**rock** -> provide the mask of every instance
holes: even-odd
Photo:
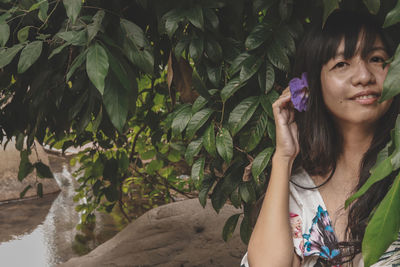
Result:
[[[15,141],[11,140],[6,147],[6,149],[0,149],[0,202],[15,200],[20,198],[20,194],[26,186],[30,185],[34,186],[36,181],[43,183],[43,194],[47,194],[59,192],[60,189],[55,179],[41,179],[36,177],[35,170],[30,174],[21,182],[17,179],[18,175],[20,160],[20,152],[15,147]],[[48,166],[49,162],[48,156],[40,145],[36,144],[36,148],[39,159]],[[34,188],[27,191],[25,198],[33,197],[37,195],[36,188]],[[29,158],[32,163],[37,161],[36,153],[33,151]]]
[[[130,224],[110,240],[104,243],[85,256],[74,258],[58,266],[63,267],[94,267],[107,266],[120,267],[124,266],[141,267],[149,266],[170,267],[231,266],[239,266],[242,257],[246,250],[246,246],[241,241],[239,235],[239,227],[237,227],[233,235],[226,244],[222,239],[222,229],[227,219],[232,215],[242,211],[227,204],[218,214],[213,210],[209,200],[205,209],[200,205],[198,199],[192,199],[164,205],[149,211]]]

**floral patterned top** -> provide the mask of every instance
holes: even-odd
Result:
[[[308,267],[313,267],[324,266],[323,261],[334,258],[341,254],[338,248],[338,240],[334,232],[331,221],[322,197],[317,189],[307,190],[290,183],[289,209],[290,223],[292,227],[292,234],[295,253],[301,257],[301,266]],[[378,262],[370,267],[396,266],[400,266],[400,238],[392,244]],[[304,187],[315,187],[314,182],[304,169],[299,169],[291,178],[292,181]],[[353,267],[364,267],[361,254],[358,254],[353,261]],[[241,261],[241,267],[249,267],[246,254]],[[337,265],[336,267],[344,267],[348,265],[341,266]]]

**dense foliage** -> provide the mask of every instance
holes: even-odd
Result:
[[[36,168],[39,177],[51,177],[48,167],[40,162],[29,163],[28,156],[35,141],[65,150],[72,146],[87,146],[74,161],[79,160],[81,174],[79,180],[81,185],[76,198],[84,200],[78,209],[83,212],[83,220],[93,220],[93,211],[101,207],[110,212],[116,203],[124,210],[124,199],[140,191],[144,195],[150,194],[166,201],[171,201],[170,190],[184,194],[197,190],[200,203],[204,206],[209,196],[217,213],[227,201],[243,209],[244,216],[240,226],[241,240],[248,242],[252,227],[251,217],[254,205],[264,192],[268,181],[269,160],[274,150],[275,131],[271,106],[287,82],[297,43],[305,27],[312,23],[322,24],[329,14],[338,7],[361,10],[378,15],[389,29],[396,27],[400,19],[400,2],[372,0],[356,1],[326,0],[322,1],[264,0],[123,0],[108,1],[93,0],[0,0],[0,75],[1,95],[0,132],[5,142],[16,136],[16,146],[21,152],[20,180]],[[376,261],[397,235],[400,225],[399,176],[375,213],[367,229],[363,250],[366,267]],[[372,184],[398,169],[400,143],[398,126],[394,131],[393,140],[381,154],[370,180],[356,196],[362,194]],[[399,93],[400,47],[391,63],[382,98],[389,98]],[[237,226],[241,212],[228,219],[223,231],[224,240],[228,238]],[[177,177],[187,169],[185,162],[191,167],[191,178],[188,182]],[[40,194],[41,183],[36,186]],[[372,238],[380,235],[379,241]]]

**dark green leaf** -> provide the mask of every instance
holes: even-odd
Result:
[[[63,0],[64,7],[65,7],[68,18],[72,21],[73,24],[75,24],[75,22],[80,12],[82,4],[82,0]]]
[[[199,61],[202,55],[204,47],[204,43],[202,38],[193,38],[191,42],[189,48],[189,52],[194,61]]]
[[[218,63],[221,61],[222,57],[222,48],[221,46],[216,40],[212,39],[207,39],[205,42],[205,52],[210,60],[216,63]]]
[[[32,188],[32,187],[33,186],[29,185],[27,186],[26,186],[22,192],[20,194],[20,198],[23,198],[26,194],[28,190]]]
[[[145,35],[145,34],[141,28],[134,23],[130,21],[125,19],[121,19],[120,22],[121,28],[126,37],[135,44],[138,49],[148,48],[150,45],[148,40]]]
[[[70,68],[66,76],[66,81],[69,81],[71,77],[74,73],[76,69],[80,67],[84,62],[86,59],[87,51],[89,50],[85,50],[77,56],[72,63]]]
[[[216,145],[214,127],[214,122],[211,122],[210,124],[205,131],[203,135],[203,145],[206,150],[211,156],[215,157],[216,155]]]
[[[397,240],[400,227],[400,213],[398,212],[400,208],[400,176],[398,175],[395,179],[389,191],[379,205],[368,224],[366,228],[364,237],[362,243],[362,253],[365,266],[370,266],[379,260],[379,259],[393,242]]]
[[[267,61],[266,64],[266,76],[265,89],[265,93],[268,93],[273,87],[275,80],[275,74],[273,66],[271,65],[269,61]]]
[[[38,0],[40,5],[39,8],[38,17],[43,23],[46,20],[49,6],[48,0]]]
[[[279,94],[274,90],[272,90],[265,96],[266,95],[261,96],[260,101],[263,108],[271,119],[275,119],[274,118],[272,107],[272,104],[279,98]]]
[[[229,81],[221,91],[221,98],[223,102],[224,102],[231,97],[234,93],[245,85],[245,83],[240,83],[240,81],[238,77]]]
[[[252,229],[250,221],[251,220],[247,217],[249,216],[245,216],[242,221],[241,223],[240,230],[240,236],[242,241],[246,244],[248,244],[251,235]]]
[[[118,131],[122,132],[125,124],[129,108],[129,99],[128,94],[126,90],[115,77],[114,75],[110,75],[106,80],[105,88],[103,98],[103,102],[107,112],[113,124]]]
[[[20,152],[20,159],[21,159],[19,167],[18,176],[18,180],[21,181],[29,174],[33,171],[34,167],[30,162],[28,156],[29,156],[29,152],[26,150]]]
[[[203,179],[204,173],[205,157],[201,157],[195,161],[192,167],[191,172],[191,179],[196,181],[200,180],[201,181]]]
[[[208,77],[211,82],[215,87],[219,87],[221,80],[222,64],[221,66],[213,67],[207,66],[207,71]]]
[[[192,141],[187,147],[185,154],[185,159],[189,165],[192,165],[193,161],[193,159],[199,152],[202,146],[202,138],[199,138],[199,139]]]
[[[177,9],[173,9],[164,15],[163,17],[165,20],[165,27],[166,31],[170,38],[171,38],[179,26],[179,22],[183,19],[183,15],[181,10]]]
[[[4,23],[0,24],[0,46],[3,47],[4,47],[8,40],[10,35],[10,28],[8,24],[7,23]]]
[[[42,183],[38,183],[37,186],[37,194],[41,199],[43,196],[43,187]]]
[[[275,124],[272,120],[268,120],[267,125],[267,131],[268,135],[271,139],[274,144],[275,144],[275,140],[276,136],[275,135],[276,133]]]
[[[224,160],[228,165],[231,161],[233,156],[233,141],[231,136],[228,130],[227,129],[223,127],[220,131],[218,131],[216,138],[216,146],[218,153]]]
[[[253,29],[247,38],[245,42],[246,51],[247,50],[251,50],[255,49],[265,42],[265,41],[269,39],[272,33],[272,23],[265,21],[264,22],[257,24]]]
[[[257,155],[253,162],[252,169],[252,174],[254,178],[257,178],[264,170],[267,166],[270,159],[274,151],[274,148],[270,147],[265,149]]]
[[[331,13],[335,10],[339,8],[339,0],[323,0],[324,11],[323,14],[323,24],[325,24],[326,20]]]
[[[268,119],[268,115],[263,109],[260,115],[255,115],[255,119],[256,119],[255,123],[251,123],[251,125],[255,125],[250,129],[250,135],[248,143],[246,146],[246,151],[250,152],[251,151],[258,145],[264,135],[267,125]]]
[[[184,106],[186,107],[180,110],[180,111],[173,120],[171,128],[172,128],[172,132],[173,136],[177,136],[182,133],[182,132],[186,127],[188,123],[192,117],[192,110],[190,106]]]
[[[214,10],[210,9],[204,9],[203,11],[206,19],[209,23],[210,26],[211,24],[211,28],[216,31],[218,30],[219,22],[218,16],[216,15]]]
[[[349,198],[346,200],[345,204],[345,208],[347,208],[349,204],[362,195],[375,183],[383,179],[389,175],[393,170],[393,168],[391,162],[391,157],[390,157],[379,163],[380,164],[375,167],[374,165],[374,169],[371,175],[361,188],[354,194]]]
[[[50,59],[54,56],[58,54],[66,47],[72,44],[69,43],[67,42],[58,47],[53,50],[48,57],[48,59]]]
[[[41,178],[54,178],[53,174],[48,166],[41,162],[38,162],[34,164],[34,166],[36,170],[37,175]]]
[[[251,56],[244,61],[243,62],[240,73],[240,82],[243,83],[250,79],[259,69],[262,63],[262,59],[258,57],[254,56]]]
[[[295,53],[295,43],[293,38],[289,32],[283,26],[282,28],[275,31],[274,34],[274,42],[280,47],[286,48],[285,49],[285,53],[288,55],[294,55]]]
[[[196,70],[193,70],[192,75],[192,81],[194,89],[202,96],[207,99],[211,98],[210,97],[210,94],[202,79],[201,79]]]
[[[251,203],[255,201],[256,200],[256,196],[255,191],[251,183],[249,182],[245,182],[240,185],[239,189],[241,197],[245,203]]]
[[[270,62],[277,68],[284,71],[288,71],[290,68],[290,64],[289,59],[285,52],[285,49],[275,42],[268,46],[267,51],[267,56]]]
[[[99,43],[95,43],[88,48],[88,52],[86,58],[86,70],[90,80],[95,86],[102,95],[104,94],[105,80],[108,73],[109,65],[108,57],[106,52],[104,48]]]
[[[242,204],[242,199],[240,195],[238,188],[237,190],[235,190],[231,193],[230,197],[230,201],[231,201],[233,206],[236,208],[240,208]]]
[[[257,108],[259,104],[259,97],[257,96],[253,96],[245,99],[236,106],[229,115],[228,124],[232,134],[232,136],[235,136],[240,130],[250,119],[253,114]]]
[[[87,41],[87,32],[86,30],[83,30],[79,31],[74,31],[58,32],[56,36],[66,41],[66,42],[76,46],[81,46],[86,45]]]
[[[205,98],[201,96],[198,96],[194,103],[193,102],[192,109],[192,113],[196,113],[197,112],[201,109],[207,104],[208,100]]]
[[[153,174],[157,171],[164,167],[164,162],[161,160],[152,160],[146,167],[146,169],[147,173],[152,174]]]
[[[42,52],[42,48],[43,42],[41,41],[36,41],[29,43],[22,51],[19,59],[18,66],[18,73],[23,73],[32,66],[35,61],[39,58]]]
[[[249,57],[250,57],[250,54],[246,52],[239,54],[233,61],[227,72],[228,72],[229,76],[231,76],[231,77],[241,70],[241,67],[244,61]]]
[[[28,38],[29,34],[29,29],[30,31],[31,26],[25,26],[25,27],[19,30],[17,34],[17,37],[20,43],[24,43]]]
[[[205,175],[203,180],[202,183],[201,187],[199,191],[199,196],[198,196],[200,204],[204,207],[206,206],[207,201],[208,193],[210,190],[215,181],[215,178],[209,175]]]
[[[187,126],[186,133],[186,137],[190,139],[191,139],[200,128],[200,127],[204,125],[204,124],[209,118],[212,115],[213,111],[212,109],[208,108],[201,110],[194,114],[190,120]]]
[[[397,23],[400,22],[400,3],[398,0],[397,3],[395,7],[386,15],[385,21],[383,25],[383,27],[388,27]]]
[[[230,237],[232,236],[237,224],[240,214],[236,214],[231,216],[230,216],[226,222],[223,228],[222,236],[224,241],[227,242]]]
[[[398,94],[400,93],[400,88],[398,85],[398,77],[400,77],[400,45],[399,45],[394,56],[394,60],[393,61],[390,65],[385,81],[384,81],[382,94],[379,100],[380,103],[384,101],[392,98]]]
[[[378,12],[380,8],[380,0],[363,0],[364,3],[368,9],[370,13],[376,15]]]
[[[93,17],[93,22],[87,26],[88,38],[88,43],[90,43],[97,34],[98,32],[101,28],[101,24],[105,14],[104,10],[99,10]]]
[[[185,12],[187,19],[197,28],[204,30],[204,21],[202,9],[201,7],[195,7],[190,9]]]

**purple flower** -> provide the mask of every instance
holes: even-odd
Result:
[[[307,73],[303,72],[305,73],[302,73],[301,79],[297,78],[293,78],[289,83],[289,86],[291,94],[291,100],[295,108],[299,111],[305,111],[307,107],[308,93],[308,88]]]

